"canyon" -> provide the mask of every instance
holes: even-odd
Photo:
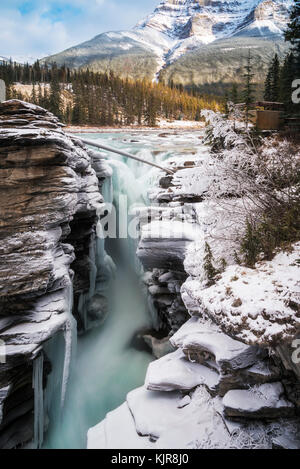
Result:
[[[77,137],[66,133],[54,115],[37,106],[13,100],[0,104],[0,188],[1,192],[0,231],[0,339],[5,345],[5,362],[0,364],[0,448],[56,446],[60,440],[67,448],[75,444],[68,432],[80,433],[77,445],[85,445],[88,426],[88,448],[106,449],[185,448],[299,448],[300,434],[299,411],[299,364],[292,360],[293,342],[299,335],[299,243],[294,243],[290,252],[280,252],[272,261],[262,261],[254,270],[235,264],[232,245],[224,237],[233,225],[218,206],[208,207],[205,197],[210,181],[205,174],[205,164],[210,161],[210,149],[203,142],[204,131],[135,132],[100,134],[112,144],[175,171],[172,175],[131,162],[114,158],[86,148]],[[121,209],[118,194],[128,195],[131,216],[138,214],[141,231],[138,239],[104,241],[101,220],[106,202],[113,202],[118,213]],[[208,285],[204,275],[205,241],[226,261],[226,268],[213,285]],[[87,409],[87,421],[81,425],[82,412]],[[112,299],[117,303],[113,313],[108,306]],[[112,292],[107,286],[111,279],[116,288]],[[76,354],[77,335],[80,353]]]

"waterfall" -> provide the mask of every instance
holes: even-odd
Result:
[[[163,324],[159,316],[158,311],[154,304],[153,297],[149,294],[148,293],[147,298],[148,306],[151,317],[152,324],[154,329],[157,331],[159,331]]]
[[[88,314],[90,302],[93,297],[95,293],[96,287],[97,273],[98,271],[96,263],[96,242],[95,237],[92,237],[90,242],[89,251],[89,264],[90,268],[89,281],[89,291],[80,295],[78,306],[78,311],[80,315],[82,321],[83,327],[84,332],[88,331],[90,326],[89,321]]]
[[[104,181],[101,187],[101,193],[105,202],[109,204],[112,204],[113,202],[113,186],[112,179],[111,177],[107,177]]]
[[[54,337],[44,344],[43,349],[46,356],[50,362],[52,369],[50,374],[47,379],[47,384],[45,392],[45,398],[44,407],[45,415],[49,418],[50,422],[57,421],[61,419],[67,391],[68,383],[76,355],[77,345],[77,323],[72,314],[73,308],[73,285],[71,281],[64,292],[65,300],[65,309],[66,321],[63,330],[58,331]]]
[[[106,224],[104,214],[99,211],[96,234],[89,247],[89,261],[93,267],[90,273],[90,290],[80,297],[79,304],[80,313],[88,333],[79,336],[76,366],[70,380],[70,384],[64,408],[63,419],[59,418],[62,414],[59,401],[53,408],[59,412],[54,416],[51,404],[50,427],[43,447],[52,448],[86,448],[86,431],[103,419],[108,412],[121,405],[129,391],[143,384],[147,367],[153,358],[144,346],[142,335],[152,327],[159,328],[159,317],[150,297],[148,306],[145,289],[141,284],[141,265],[136,256],[137,239],[125,237],[105,239],[104,232]],[[109,162],[114,169],[112,178],[106,178],[100,190],[107,204],[113,203],[117,213],[116,225],[118,225],[119,212],[128,214],[127,222],[130,223],[135,210],[132,205],[148,204],[147,192],[159,175],[156,169],[148,169],[136,162],[123,160],[110,155]],[[47,409],[60,392],[61,386],[61,375],[67,382],[68,378],[65,372],[70,354],[68,343],[72,342],[70,331],[65,330],[65,337],[61,334],[48,344],[47,355],[51,362],[55,364],[47,390],[56,393],[54,397],[47,399]],[[142,157],[157,161],[161,161],[167,157],[167,152],[161,152],[161,140],[151,133],[148,137],[142,136],[139,142],[123,142],[124,135],[89,135],[88,138],[108,139],[115,146],[136,154],[144,149]],[[109,298],[109,314],[103,313],[101,302],[104,296]],[[122,205],[127,196],[128,209]],[[65,349],[65,359],[63,364],[61,356]]]
[[[43,443],[44,429],[44,401],[43,378],[43,373],[44,357],[42,352],[33,362],[33,367],[32,384],[34,391],[34,448],[41,448]]]

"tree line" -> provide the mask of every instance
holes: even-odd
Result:
[[[217,110],[222,107],[222,101],[217,98],[186,91],[182,87],[170,86],[145,80],[135,81],[118,77],[113,72],[105,73],[97,73],[86,70],[71,70],[65,66],[59,67],[54,63],[51,67],[37,62],[33,65],[22,65],[10,62],[0,64],[0,77],[6,82],[8,93],[7,99],[15,98],[25,100],[41,106],[52,112],[67,124],[107,126],[139,124],[137,125],[155,126],[160,118],[173,120],[174,119],[200,120],[201,110],[205,108]],[[31,93],[26,93],[15,84],[31,85]]]
[[[284,102],[287,114],[291,114],[300,113],[300,106],[292,101],[293,87],[293,82],[298,79],[300,79],[300,4],[299,0],[294,0],[294,5],[291,11],[290,20],[286,31],[285,32],[285,40],[291,43],[291,49],[281,64],[277,53],[274,57],[269,67],[265,83],[264,99],[267,101],[278,102]]]

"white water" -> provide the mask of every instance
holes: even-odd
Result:
[[[91,288],[88,297],[95,291],[103,293],[108,279],[113,272],[113,265],[106,249],[117,267],[115,278],[110,283],[109,289],[106,293],[110,299],[109,315],[101,326],[88,332],[78,340],[77,358],[65,398],[64,413],[59,412],[55,400],[55,389],[59,389],[59,377],[64,367],[60,360],[55,359],[55,366],[50,376],[48,398],[45,406],[50,416],[50,425],[45,440],[44,448],[73,448],[77,449],[86,447],[86,435],[89,428],[95,425],[105,418],[106,414],[124,402],[129,391],[141,385],[144,381],[147,367],[153,357],[135,339],[137,333],[144,329],[156,326],[157,316],[153,310],[153,305],[149,308],[147,298],[139,279],[135,253],[137,240],[120,239],[104,242],[99,239],[95,246],[90,246],[90,261],[104,267],[97,272],[94,269],[91,274]],[[174,135],[164,138],[159,136],[162,132],[155,133],[151,132],[130,133],[86,134],[86,138],[100,139],[111,145],[159,163],[170,157],[198,144],[199,133]],[[114,169],[113,182],[114,201],[118,201],[119,194],[128,195],[129,204],[146,202],[148,190],[157,178],[158,170],[150,168],[137,162],[110,155],[110,162]],[[46,354],[52,360],[63,351],[63,338],[57,335],[48,346]],[[112,186],[107,181],[103,191],[106,198],[111,200]],[[87,299],[82,298],[82,310],[84,315],[84,304]]]

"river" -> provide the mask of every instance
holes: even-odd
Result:
[[[78,338],[77,354],[70,379],[63,414],[51,419],[43,447],[54,449],[77,449],[86,448],[86,437],[88,429],[103,420],[108,412],[119,406],[126,398],[128,392],[143,384],[147,368],[153,357],[135,338],[139,331],[151,328],[151,318],[147,308],[147,302],[135,256],[136,241],[131,240],[106,240],[106,250],[116,264],[115,278],[111,280],[108,292],[110,300],[109,314],[102,326],[89,332]],[[97,134],[82,134],[83,138],[96,139],[114,147],[132,153],[150,161],[161,163],[172,156],[196,151],[201,132],[179,132],[148,131],[133,132],[112,132]],[[159,171],[132,160],[123,159],[117,156],[109,155],[114,172],[112,179],[115,205],[118,206],[119,195],[127,195],[129,206],[134,203],[147,203],[147,192],[157,178]]]

